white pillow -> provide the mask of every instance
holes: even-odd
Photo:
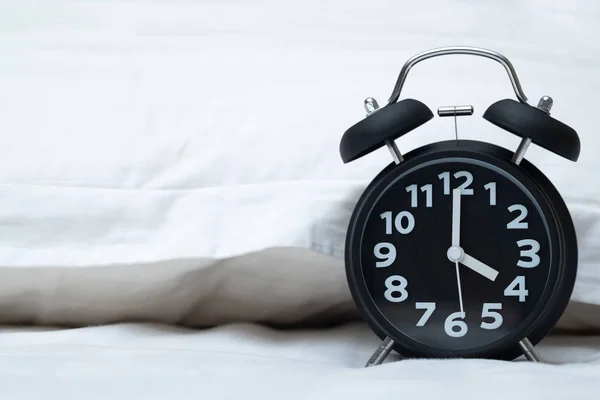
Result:
[[[598,43],[587,40],[598,35],[596,4],[564,2],[563,6],[521,1],[517,10],[494,4],[467,5],[453,1],[411,5],[408,11],[402,3],[367,2],[352,4],[340,3],[305,2],[135,3],[102,2],[53,6],[16,4],[1,13],[0,68],[0,302],[0,322],[100,323],[123,319],[149,319],[206,324],[240,319],[290,323],[321,315],[326,319],[354,314],[345,283],[342,259],[346,225],[356,200],[366,185],[390,160],[385,148],[346,166],[339,159],[338,144],[344,130],[363,117],[362,99],[372,95],[385,104],[403,62],[418,51],[443,45],[464,44],[493,48],[511,58],[531,100],[547,94],[554,97],[553,115],[575,128],[582,138],[582,158],[574,164],[533,146],[527,155],[554,182],[570,206],[580,239],[580,269],[573,301],[600,306],[600,190],[598,186],[594,105],[600,82],[593,72],[600,64]],[[431,106],[472,103],[477,115],[459,120],[459,135],[515,148],[519,139],[482,120],[481,113],[495,100],[514,96],[504,69],[491,61],[463,56],[428,60],[411,71],[401,97],[414,97]],[[436,119],[397,142],[402,152],[455,135],[450,120]],[[569,323],[593,317],[591,324],[600,325],[598,312],[580,314],[575,310]],[[527,22],[528,32],[509,28]],[[277,262],[268,253],[277,248]]]

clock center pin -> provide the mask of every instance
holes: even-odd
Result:
[[[464,253],[463,249],[459,246],[452,246],[448,249],[447,254],[447,256],[450,261],[455,262],[460,262],[463,258],[465,253]]]

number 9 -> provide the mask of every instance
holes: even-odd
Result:
[[[396,259],[396,249],[394,245],[390,243],[386,242],[382,242],[377,244],[374,249],[374,253],[375,257],[383,261],[376,262],[376,267],[381,268],[390,266]],[[381,252],[382,249],[386,249],[388,250],[384,253]]]

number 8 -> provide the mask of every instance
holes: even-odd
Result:
[[[385,284],[387,289],[384,293],[384,296],[388,301],[397,303],[402,302],[408,298],[408,293],[406,289],[408,282],[403,276],[399,275],[392,275],[386,279]],[[400,292],[400,297],[394,297],[393,294]],[[397,281],[400,284],[396,284]]]

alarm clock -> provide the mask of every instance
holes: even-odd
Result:
[[[531,143],[574,162],[580,155],[580,140],[576,131],[549,115],[553,100],[546,95],[534,106],[528,102],[513,66],[506,57],[492,50],[469,47],[447,47],[426,51],[410,58],[402,68],[387,105],[380,107],[372,97],[365,100],[367,116],[343,133],[339,149],[343,163],[349,163],[386,145],[394,159],[370,183],[359,198],[348,225],[345,246],[345,269],[351,295],[363,319],[382,342],[366,366],[381,364],[392,350],[402,358],[483,358],[509,361],[524,356],[535,363],[542,360],[535,347],[553,328],[563,313],[570,299],[576,278],[578,257],[576,233],[569,211],[559,192],[549,179],[523,156]],[[435,115],[423,102],[409,98],[399,100],[402,87],[410,69],[419,62],[434,57],[453,54],[481,56],[501,63],[507,73],[517,98],[496,101],[482,114],[484,120],[522,138],[518,148],[512,150],[482,141],[458,139],[457,135],[445,141],[430,143],[402,155],[395,141],[432,119]],[[438,117],[453,117],[455,129],[457,117],[473,115],[472,105],[438,107]]]

